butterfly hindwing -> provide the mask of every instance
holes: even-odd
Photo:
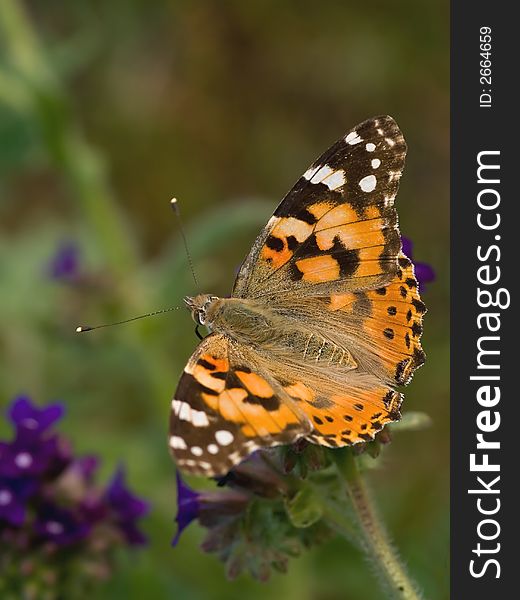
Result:
[[[304,437],[314,443],[331,447],[341,447],[371,440],[384,425],[400,418],[401,394],[375,376],[337,363],[333,364],[328,361],[305,361],[296,360],[292,357],[287,357],[284,363],[274,360],[263,366],[265,370],[269,369],[271,376],[282,383],[283,389],[300,412],[306,416],[312,428]]]
[[[362,330],[371,341],[383,364],[388,376],[398,385],[406,385],[410,381],[414,371],[425,362],[425,354],[421,346],[420,340],[423,330],[422,320],[427,308],[420,298],[418,284],[414,274],[413,264],[402,252],[398,258],[399,269],[392,281],[384,287],[365,292],[371,304],[371,312],[364,320]]]
[[[370,440],[386,423],[397,420],[400,416],[401,394],[382,383],[376,377],[353,370],[298,363],[290,358],[283,364],[255,354],[240,345],[232,347],[224,336],[213,334],[203,341],[190,360],[182,376],[173,401],[170,428],[170,448],[179,466],[190,473],[211,476],[223,475],[256,449],[291,443],[303,437],[312,442],[331,447],[338,447]]]
[[[347,292],[313,300],[313,311],[317,319],[327,331],[333,331],[334,339],[339,346],[351,349],[358,368],[362,371],[374,374],[382,381],[394,386],[407,384],[413,373],[424,361],[424,353],[421,347],[422,321],[426,308],[419,295],[418,286],[411,261],[401,253],[398,259],[399,268],[392,280],[385,286],[370,290]]]
[[[310,426],[303,414],[291,403],[279,384],[259,367],[252,352],[246,348],[232,343],[224,335],[212,334],[203,340],[187,364],[176,391],[172,405],[170,424],[170,448],[180,467],[187,471],[208,476],[222,475],[257,448],[290,443],[310,430]]]
[[[334,288],[339,291],[382,286],[396,274],[400,242],[394,201],[404,164],[407,144],[392,117],[384,116],[368,120],[359,125],[338,141],[314,163],[297,182],[278,207],[243,264],[236,281],[233,295],[240,297],[256,297],[266,294],[300,293],[319,296],[322,290]]]

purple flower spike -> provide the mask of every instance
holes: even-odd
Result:
[[[104,489],[97,484],[95,477],[99,461],[95,455],[75,456],[71,442],[53,427],[65,411],[60,403],[37,408],[27,396],[20,396],[13,401],[5,415],[14,430],[9,440],[0,439],[0,572],[7,565],[7,581],[0,589],[30,590],[34,584],[40,590],[40,574],[50,572],[51,578],[45,577],[45,585],[65,598],[75,594],[70,588],[79,589],[95,580],[106,580],[115,568],[114,551],[122,546],[143,544],[148,540],[139,529],[139,519],[148,509],[147,503],[133,495],[125,486],[123,470],[119,468],[108,488]],[[59,561],[53,561],[49,571],[49,558],[59,552]]]
[[[35,526],[35,530],[42,538],[55,543],[60,546],[66,546],[77,542],[85,538],[88,534],[90,530],[90,524],[80,518],[70,511],[50,504],[44,504],[41,508]]]
[[[58,403],[48,405],[42,408],[39,408],[31,403],[30,399],[26,396],[19,396],[12,403],[8,413],[12,422],[16,427],[18,432],[23,430],[24,434],[36,437],[47,430],[64,415],[64,406]]]
[[[138,545],[146,543],[147,539],[138,529],[135,522],[149,511],[149,504],[132,493],[126,488],[125,479],[125,473],[123,468],[119,467],[108,487],[105,494],[106,501],[112,512],[115,522],[124,535],[128,543],[134,545]]]
[[[29,480],[4,478],[0,476],[0,522],[5,521],[16,528],[22,526],[25,520],[26,507],[26,503],[28,499],[34,491],[36,486],[34,482]]]
[[[10,443],[0,442],[0,475],[11,477],[32,477],[59,473],[68,463],[70,459],[70,451],[65,443],[60,441],[57,435],[48,433],[51,426],[60,419],[64,412],[62,404],[52,404],[42,408],[33,405],[29,398],[25,396],[20,396],[13,401],[8,412],[9,418],[16,428],[14,441]]]
[[[178,511],[175,520],[178,526],[177,532],[172,542],[172,546],[176,546],[184,529],[194,520],[198,518],[200,513],[200,494],[188,486],[182,479],[178,470],[176,471],[177,490],[177,499]]]
[[[50,278],[59,281],[73,281],[78,275],[80,262],[79,257],[80,253],[77,244],[70,242],[63,242],[57,249],[54,255],[51,259],[48,265],[48,273]]]
[[[61,452],[59,446],[57,437],[55,436],[45,440],[19,435],[14,442],[10,443],[0,442],[0,476],[11,477],[37,477],[42,476],[52,469],[54,472],[54,463],[61,462]]]
[[[119,523],[119,527],[124,535],[125,538],[128,544],[133,546],[142,545],[146,545],[148,542],[148,538],[138,527],[133,521],[128,521]]]
[[[148,503],[134,495],[126,488],[125,481],[125,473],[123,467],[119,467],[114,476],[107,489],[107,500],[112,509],[117,513],[120,518],[125,520],[130,519],[136,519],[146,514],[149,508]]]
[[[437,278],[433,267],[426,263],[418,262],[414,261],[414,267],[415,275],[419,283],[422,287],[424,289],[426,283],[432,282]],[[413,242],[409,238],[402,236],[402,252],[411,260],[413,260]]]

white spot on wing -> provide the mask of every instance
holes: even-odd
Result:
[[[209,421],[206,413],[202,411],[197,411],[192,409],[191,421],[194,426],[199,427],[206,427],[209,425]]]
[[[203,453],[203,451],[201,447],[197,446],[192,446],[191,449],[191,453],[196,456],[201,456]]]
[[[392,147],[394,146],[396,142],[391,138],[385,138],[385,140],[390,147]]]
[[[344,185],[346,181],[345,174],[343,170],[337,170],[327,177],[321,182],[327,185],[330,190],[335,190],[340,187]]]
[[[169,442],[170,447],[173,449],[187,449],[187,445],[183,438],[182,438],[178,436],[171,436]]]
[[[362,139],[357,133],[358,132],[351,132],[344,138],[346,143],[350,145],[354,145],[359,143],[363,140]]]
[[[310,183],[319,183],[323,181],[323,179],[324,179],[333,173],[333,169],[327,165],[324,165],[316,172],[310,181],[312,182]]]
[[[209,444],[207,448],[207,449],[209,453],[214,455],[217,454],[219,450],[217,445],[215,444]]]
[[[188,421],[197,427],[205,427],[209,425],[209,421],[207,415],[204,411],[193,410],[188,403],[174,399],[172,402],[172,409],[175,415],[181,420]]]
[[[232,463],[236,463],[237,462],[242,458],[242,454],[240,452],[236,451],[236,452],[230,454],[228,458]]]
[[[181,402],[179,410],[178,415],[177,415],[180,420],[191,421],[191,408],[189,404],[185,402]]]
[[[229,431],[225,430],[218,430],[215,434],[215,438],[218,443],[223,446],[227,446],[233,442],[234,438],[233,434]]]
[[[303,178],[304,178],[307,180],[311,180],[312,177],[316,170],[316,168],[312,167],[311,167],[303,174]]]
[[[323,165],[318,170],[314,169],[315,170],[310,169],[304,174],[304,178],[308,180],[313,184],[322,183],[327,186],[331,191],[343,186],[346,180],[344,171],[340,169],[336,170],[327,165]]]
[[[365,192],[371,192],[375,189],[377,182],[377,178],[373,175],[368,175],[360,180],[359,183],[360,188]]]
[[[381,164],[381,160],[376,158],[371,161],[371,165],[373,169],[377,169]]]
[[[366,145],[366,149],[368,152],[372,152],[374,151],[376,147],[374,143],[367,143]]]

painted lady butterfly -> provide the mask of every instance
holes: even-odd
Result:
[[[205,294],[184,299],[195,321],[212,332],[198,346],[185,368],[172,403],[169,445],[179,467],[188,472],[210,476],[222,475],[256,449],[294,442],[300,438],[333,448],[371,440],[386,423],[399,420],[402,395],[394,387],[408,383],[414,371],[423,364],[425,356],[420,344],[425,306],[420,299],[412,263],[402,252],[394,201],[404,164],[407,144],[394,120],[385,115],[362,122],[337,142],[306,171],[282,201],[252,247],[239,272],[230,299]]]

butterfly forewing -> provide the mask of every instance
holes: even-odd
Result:
[[[405,160],[406,146],[403,136],[392,117],[384,116],[365,121],[349,132],[320,157],[304,174],[281,202],[243,264],[236,281],[233,295],[241,297],[258,297],[267,294],[297,293],[318,296],[324,288],[338,291],[383,286],[396,272],[400,241],[394,201]]]

